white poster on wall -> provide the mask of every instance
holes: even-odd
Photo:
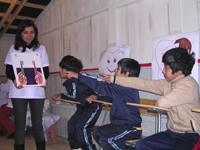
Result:
[[[195,53],[195,57],[196,59],[195,64],[193,68],[191,76],[198,82],[198,60],[199,42],[199,31],[193,31],[191,32],[183,33],[176,35],[172,35],[160,37],[154,39],[153,55],[152,66],[152,79],[158,80],[159,79],[164,79],[162,72],[164,65],[162,62],[162,57],[167,50],[177,47],[183,47],[187,49],[189,53],[193,52]]]
[[[114,72],[118,65],[117,64],[120,59],[125,58],[129,58],[130,49],[130,45],[112,45],[110,46],[102,52],[102,53],[99,60],[99,72],[105,74],[113,75],[116,73]]]

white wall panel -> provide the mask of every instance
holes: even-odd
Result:
[[[116,15],[117,20],[116,25],[116,30],[118,31],[116,35],[117,35],[116,40],[118,44],[128,44],[129,40],[128,41],[129,37],[129,28],[127,28],[129,20],[128,19],[128,13],[127,6],[123,7],[118,8],[116,12],[117,12],[117,17]]]
[[[4,62],[8,51],[11,45],[14,44],[15,36],[14,36],[10,34],[6,34],[1,38],[0,43],[0,75],[4,75],[6,74],[5,71],[5,67]],[[3,81],[2,79],[1,81]]]
[[[101,53],[105,50],[108,44],[108,32],[107,25],[108,27],[107,15],[107,11],[106,11],[99,14],[92,16],[91,21],[92,25],[91,30],[92,28],[92,34],[91,32],[92,38],[92,61],[91,66],[92,68],[96,68],[98,65],[99,58]]]
[[[140,2],[140,7],[139,11],[140,15],[140,29],[139,27],[140,35],[140,53],[139,58],[135,59],[137,60],[141,63],[146,63],[151,62],[152,51],[151,50],[153,46],[152,45],[151,33],[150,26],[150,18],[149,13],[150,15],[149,1],[147,0],[145,0]],[[130,57],[132,57],[131,55]],[[141,55],[142,54],[144,55]]]
[[[168,19],[169,21],[168,4],[168,0],[161,0],[163,1],[157,0],[152,0],[150,4],[150,30],[152,30],[151,41],[153,44],[153,38],[156,37],[164,36],[169,34],[169,24]]]
[[[181,18],[182,32],[187,32],[191,31],[198,30],[198,17],[197,4],[197,0],[182,0],[180,1],[181,13],[180,11],[181,15]]]
[[[129,35],[128,39],[129,39],[128,43],[132,46],[131,47],[130,55],[132,58],[137,60],[137,59],[140,55],[141,54],[140,47],[141,49],[140,44],[140,36],[141,36],[139,28],[140,26],[140,18],[139,13],[138,13],[140,8],[139,7],[139,3],[133,3],[129,5],[127,9],[128,9],[128,21]]]
[[[71,47],[70,44],[70,36],[71,30],[70,26],[65,26],[63,29],[63,56],[67,55],[71,55],[70,51],[69,51]]]
[[[181,15],[180,11],[181,13],[180,6],[180,0],[176,0],[176,1],[173,0],[169,0],[168,6],[169,14],[169,19],[168,17],[169,23],[169,34],[177,34],[181,33]]]

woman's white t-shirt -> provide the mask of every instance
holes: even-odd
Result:
[[[32,86],[24,87],[20,89],[18,89],[15,87],[13,82],[10,82],[10,85],[9,98],[15,98],[32,99],[42,99],[46,98],[45,93],[45,89],[43,87],[37,86]],[[45,47],[42,45],[40,45],[39,48],[33,51],[33,49],[26,48],[25,53],[39,52],[40,54],[41,59],[42,67],[46,67],[49,66],[49,61],[47,53]],[[12,45],[9,50],[6,57],[4,64],[7,65],[12,65],[12,62],[10,54],[13,53],[21,53],[22,49],[22,47],[19,48],[19,50],[15,50],[14,47],[14,45]]]

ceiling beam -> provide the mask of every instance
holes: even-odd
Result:
[[[26,2],[24,5],[24,6],[29,7],[40,9],[45,9],[46,7],[47,6],[36,4]],[[0,2],[6,3],[10,3],[10,4],[15,0],[0,0]],[[18,0],[17,5],[20,5],[21,1],[19,1]]]
[[[27,0],[22,0],[20,4],[19,4],[17,8],[13,14],[11,21],[6,24],[6,27],[5,27],[0,35],[0,39],[1,39],[7,30],[14,20],[15,18],[23,7]],[[14,1],[16,0],[12,0]]]
[[[14,25],[11,25],[10,24],[9,29],[13,29],[16,30],[18,26]],[[6,27],[6,25],[3,25],[3,27]]]
[[[29,17],[25,16],[17,15],[15,19],[23,20],[28,19],[34,22],[36,19],[37,18]],[[7,21],[9,22],[11,20],[12,16],[12,14],[9,14]],[[5,15],[5,13],[1,13],[0,11],[0,17],[4,17]]]
[[[18,0],[13,0],[5,14],[0,23],[0,29],[1,29],[3,24],[4,24],[7,19],[7,18],[12,11],[16,4]]]

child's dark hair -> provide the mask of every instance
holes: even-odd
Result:
[[[74,57],[70,55],[67,55],[64,57],[63,58],[60,62],[59,65],[62,69],[66,69],[68,71],[72,71],[78,73],[82,70],[83,66],[81,61]]]
[[[193,67],[195,63],[194,52],[190,53],[192,54],[188,53],[188,52],[185,48],[177,47],[179,48],[174,48],[169,50],[164,54],[162,58],[162,62],[167,65],[169,65],[169,66],[172,70],[172,74],[176,73],[178,71],[182,71],[185,76],[190,75]]]
[[[118,61],[118,65],[122,66],[121,67],[121,74],[127,74],[125,73],[129,72],[129,77],[138,77],[140,73],[140,65],[136,60],[129,58],[124,58]]]

